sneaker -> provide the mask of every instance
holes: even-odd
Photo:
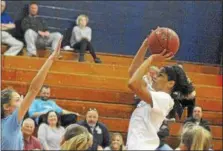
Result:
[[[67,51],[73,51],[74,49],[67,45],[68,46],[64,46],[63,49]]]
[[[96,62],[94,63],[101,63],[103,62],[99,59],[101,58],[97,58],[93,60]]]
[[[32,57],[37,57],[37,55],[38,54],[34,53],[27,52],[27,56]]]

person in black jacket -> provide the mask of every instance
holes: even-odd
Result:
[[[193,110],[193,116],[188,118],[184,121],[184,125],[185,124],[189,122],[194,123],[203,127],[209,131],[210,131],[210,129],[209,124],[207,120],[202,119],[202,108],[199,106],[195,106]]]
[[[76,123],[87,128],[89,132],[93,135],[93,144],[91,148],[88,149],[91,150],[96,150],[104,148],[108,146],[109,146],[110,142],[110,137],[109,132],[105,125],[102,123],[98,121],[99,114],[98,113],[97,109],[93,108],[92,110],[91,108],[87,111],[86,115],[86,119],[78,122]]]
[[[21,27],[24,33],[25,33],[24,36],[26,42],[27,48],[27,55],[30,56],[36,56],[37,54],[36,48],[37,49],[44,49],[48,46],[52,46],[51,47],[50,51],[53,52],[58,44],[58,43],[62,36],[59,32],[54,32],[50,33],[48,29],[48,27],[46,23],[42,18],[38,16],[38,7],[37,3],[33,2],[29,5],[29,15],[27,16],[22,20]]]

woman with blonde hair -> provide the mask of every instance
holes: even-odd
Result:
[[[210,132],[204,128],[198,125],[196,125],[192,123],[188,123],[184,125],[183,131],[181,137],[181,143],[179,147],[175,150],[190,150],[188,151],[197,150],[210,150],[212,145],[212,137]]]
[[[89,51],[93,58],[96,64],[97,63],[101,63],[101,60],[97,57],[94,49],[91,43],[92,35],[92,31],[90,27],[88,26],[87,26],[89,19],[87,15],[82,14],[78,16],[76,20],[76,25],[78,25],[74,27],[72,31],[72,35],[70,40],[71,46],[72,47],[75,49],[79,50],[80,55],[79,58],[79,62],[83,62],[85,61],[84,56],[86,50],[90,50]]]
[[[122,135],[119,133],[113,133],[111,137],[111,142],[110,146],[106,147],[104,150],[113,150],[122,151],[127,149],[125,148]]]
[[[61,150],[86,150],[92,146],[93,142],[93,136],[89,133],[85,127],[75,124],[71,124],[73,125],[68,126],[64,135],[63,139],[61,143]]]

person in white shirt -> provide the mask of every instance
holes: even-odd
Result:
[[[159,145],[160,141],[157,133],[163,121],[173,107],[174,105],[174,100],[171,95],[176,91],[184,95],[188,95],[188,89],[191,85],[188,83],[187,78],[184,71],[178,66],[167,66],[160,69],[159,73],[155,79],[145,81],[143,77],[148,71],[150,66],[155,62],[161,62],[166,60],[170,60],[174,55],[171,53],[166,53],[166,50],[159,54],[154,54],[152,55],[144,61],[144,59],[147,49],[149,46],[147,38],[146,38],[135,56],[129,69],[130,78],[128,83],[128,87],[142,100],[134,111],[131,117],[129,125],[127,140],[127,150],[155,150]]]

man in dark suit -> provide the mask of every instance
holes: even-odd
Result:
[[[184,124],[185,124],[189,122],[199,125],[203,127],[209,131],[210,131],[210,129],[209,124],[207,120],[202,119],[202,108],[199,106],[195,106],[193,110],[193,114],[192,117],[187,118],[184,122]]]
[[[98,119],[99,115],[97,110],[95,108],[91,109],[91,107],[86,114],[86,119],[78,122],[76,123],[87,128],[90,134],[91,133],[93,136],[93,144],[91,148],[88,149],[91,150],[100,150],[108,146],[109,146],[110,142],[110,138],[108,129],[106,127],[103,123],[99,122]]]

